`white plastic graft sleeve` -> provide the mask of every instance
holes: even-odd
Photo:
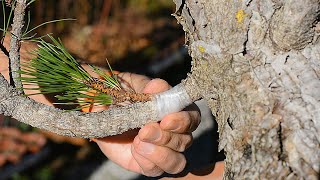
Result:
[[[192,102],[191,98],[190,98],[182,84],[178,84],[178,85],[169,90],[154,96],[159,119],[161,119],[166,115],[170,113],[177,112],[181,111],[183,109],[187,106],[191,104]]]

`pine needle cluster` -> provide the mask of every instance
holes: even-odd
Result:
[[[48,36],[52,43],[47,42],[42,39],[37,40],[38,46],[39,48],[33,52],[35,54],[35,58],[25,64],[20,72],[23,76],[20,78],[25,85],[33,85],[26,89],[39,90],[39,94],[59,94],[55,96],[58,100],[57,104],[61,104],[78,105],[77,110],[92,105],[108,105],[112,104],[112,96],[101,92],[99,89],[94,89],[90,86],[90,82],[94,82],[98,79],[92,77],[81,65],[81,64],[74,59],[63,45],[60,39],[56,40],[52,36],[48,35]],[[102,79],[98,81],[104,86],[111,89],[121,90],[121,86],[115,77],[108,75],[96,66],[90,66],[94,72],[96,72]],[[28,95],[34,95],[33,93]]]

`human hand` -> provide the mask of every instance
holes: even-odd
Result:
[[[160,123],[151,123],[147,124],[139,130],[132,130],[120,135],[92,140],[97,143],[101,150],[109,159],[128,170],[148,176],[158,176],[166,172],[172,174],[176,174],[182,171],[186,164],[186,158],[182,153],[192,142],[192,133],[198,126],[200,122],[200,114],[198,109],[195,105],[191,107],[188,107],[188,111],[183,111],[176,113],[169,114],[162,119]],[[151,93],[157,93],[169,89],[170,87],[166,81],[159,79],[150,80],[145,76],[127,73],[122,73],[119,76],[131,85],[136,92]],[[93,109],[96,111],[99,109]]]

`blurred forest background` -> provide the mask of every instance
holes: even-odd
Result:
[[[51,33],[55,38],[59,37],[70,52],[75,57],[81,62],[89,63],[106,67],[106,57],[114,70],[132,72],[165,79],[172,85],[179,83],[185,77],[191,66],[184,43],[184,32],[171,15],[176,10],[172,0],[50,0],[37,0],[27,9],[30,14],[30,22],[29,29],[45,22],[59,19],[72,18],[77,21],[62,21],[54,23],[50,23],[35,30],[29,36],[39,37]],[[6,178],[23,180],[32,179],[46,180],[53,179],[86,179],[106,158],[100,151],[95,144],[87,140],[74,138],[66,138],[48,133],[34,130],[18,123],[3,121],[0,125],[0,180]],[[10,12],[10,6],[4,9],[7,18]],[[3,18],[0,17],[0,26],[3,26]],[[2,7],[0,15],[4,13]],[[27,17],[25,22],[29,21]]]
[[[183,56],[186,55],[186,50],[183,46],[184,42],[184,32],[176,20],[171,14],[175,11],[175,6],[171,0],[159,0],[155,1],[149,0],[80,0],[76,1],[70,0],[36,0],[34,4],[30,7],[32,27],[45,22],[57,19],[72,18],[77,21],[63,21],[49,24],[37,29],[37,36],[53,33],[54,37],[60,37],[64,44],[75,57],[82,61],[102,66],[106,66],[106,57],[115,70],[135,72],[148,75],[154,77],[163,77],[172,84],[178,83],[182,77],[189,71],[184,69],[190,67],[190,58],[186,63]],[[169,75],[167,70],[169,67],[175,69],[175,74],[174,78]]]

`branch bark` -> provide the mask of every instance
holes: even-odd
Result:
[[[18,92],[12,87],[11,87],[0,73],[0,113],[14,118],[22,122],[38,128],[43,129],[62,135],[74,137],[91,138],[98,138],[120,134],[130,129],[138,128],[149,122],[156,122],[167,114],[180,111],[185,107],[192,103],[181,85],[168,91],[158,94],[153,96],[153,100],[147,102],[134,104],[118,108],[114,108],[104,111],[96,113],[85,113],[73,111],[65,111],[33,101],[35,100],[20,96]]]
[[[83,113],[74,111],[68,112],[36,102],[33,100],[25,97],[19,96],[19,93],[9,85],[2,75],[0,75],[0,114],[3,114],[7,116],[11,116],[16,119],[22,122],[38,128],[44,129],[61,135],[75,137],[92,138],[96,137],[97,138],[120,134],[128,130],[140,127],[149,122],[154,122],[158,120],[158,115],[153,102],[139,103],[119,108],[112,109],[96,113]]]
[[[319,14],[320,4],[318,0],[309,0],[305,1],[302,7],[301,2],[292,0],[290,1],[285,1],[282,7],[274,13],[271,25],[270,33],[272,41],[277,45],[277,47],[283,50],[302,49],[308,45],[313,39],[315,32],[315,28],[312,28],[316,25],[318,16]]]
[[[26,7],[27,7],[26,0],[17,0],[15,4],[14,15],[11,34],[12,34],[11,38],[10,47],[9,58],[10,64],[9,69],[11,85],[12,85],[17,88],[17,92],[20,94],[23,94],[22,83],[20,79],[20,72],[19,74],[20,66],[20,49],[21,45],[20,44],[22,33],[22,29],[24,25],[24,19]]]

